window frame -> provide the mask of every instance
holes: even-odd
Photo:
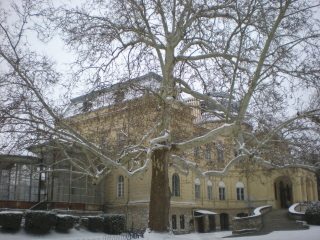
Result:
[[[238,182],[236,185],[236,198],[238,201],[242,201],[245,200],[244,188],[244,184],[242,182]]]
[[[220,181],[222,182],[219,182],[219,200],[226,200],[226,188],[224,182]]]
[[[212,148],[211,144],[206,144],[205,147],[205,159],[208,161],[212,161]]]
[[[213,188],[212,183],[209,179],[207,182],[207,199],[209,200],[213,200]]]
[[[173,230],[177,230],[177,215],[175,214],[174,213],[171,217],[171,222],[172,228]]]
[[[180,197],[181,194],[180,189],[180,178],[178,174],[176,173],[175,172],[172,176],[172,196],[175,197]]]
[[[180,217],[180,229],[185,229],[185,216],[184,215],[180,215],[179,219]]]
[[[124,179],[123,175],[119,175],[117,179],[117,197],[119,198],[123,198],[124,196]]]

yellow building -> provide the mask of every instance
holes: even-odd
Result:
[[[244,216],[250,214],[253,208],[265,205],[271,205],[275,208],[286,208],[293,203],[303,201],[310,201],[318,199],[316,176],[312,168],[300,166],[288,166],[276,167],[264,161],[257,161],[249,160],[229,164],[236,156],[234,151],[232,139],[228,136],[222,136],[218,139],[204,146],[193,149],[183,153],[183,157],[197,164],[197,169],[202,172],[209,171],[218,171],[205,177],[197,171],[182,171],[172,164],[169,171],[171,195],[170,218],[170,227],[177,232],[186,232],[195,231],[204,232],[219,229],[228,229],[231,223],[231,219],[236,216]],[[89,95],[75,99],[68,109],[71,113],[69,119],[79,130],[91,135],[92,140],[98,142],[102,139],[108,139],[109,143],[105,143],[110,155],[129,144],[136,143],[157,121],[159,115],[155,98],[147,93],[128,98],[123,90],[116,87],[108,92],[108,106],[94,108],[95,97]],[[103,182],[105,191],[104,202],[104,210],[109,213],[122,213],[126,215],[128,228],[147,228],[151,178],[151,169],[143,173],[128,177],[120,170],[114,169],[108,174]],[[173,128],[175,140],[186,139],[198,135],[222,124],[221,120],[205,112],[199,110],[200,102],[193,99],[174,104],[174,112]],[[158,79],[156,75],[146,75],[152,78]]]
[[[188,160],[196,167],[192,170],[183,170],[171,163],[169,170],[169,176],[171,195],[170,218],[170,226],[173,231],[182,233],[194,231],[203,232],[231,228],[231,219],[236,216],[247,216],[254,208],[265,205],[271,205],[275,208],[286,208],[293,203],[304,201],[312,201],[318,199],[316,174],[312,168],[292,165],[276,167],[268,162],[260,160],[248,159],[241,161],[231,161],[237,157],[233,144],[233,139],[229,136],[222,136],[210,143],[187,151],[180,156]],[[46,180],[46,201],[54,208],[64,207],[69,209],[96,210],[103,210],[108,213],[121,213],[126,215],[127,223],[127,228],[142,229],[147,228],[151,180],[151,167],[142,173],[131,176],[126,175],[121,169],[114,168],[98,185],[92,186],[89,179],[78,174],[70,163],[61,162],[61,154],[43,149],[38,146],[29,150],[43,155],[52,166]],[[142,138],[141,146],[146,146],[151,138],[156,136],[151,132],[147,138],[143,138],[149,130],[155,126],[159,117],[156,98],[148,91],[132,91],[128,89],[121,88],[121,83],[114,86],[73,99],[66,111],[66,121],[83,134],[90,140],[100,146],[107,155],[114,158],[128,145],[136,144]],[[201,112],[199,107],[202,103],[198,100],[191,99],[178,101],[174,104],[173,135],[173,142],[198,136],[211,129],[224,124],[221,120],[206,112]],[[133,89],[137,89],[136,83],[138,82],[145,86],[151,83],[153,88],[157,88],[160,76],[153,74],[149,74],[131,82]],[[69,169],[69,172],[53,172],[60,168]],[[126,163],[128,169],[133,168],[132,162]],[[250,130],[250,125],[243,126]],[[139,158],[135,163],[139,165]],[[202,174],[209,171],[211,174]]]

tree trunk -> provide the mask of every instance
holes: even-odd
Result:
[[[169,154],[167,149],[159,149],[155,150],[152,156],[152,173],[151,188],[149,208],[149,227],[152,231],[161,232],[167,232],[169,228],[169,217],[170,199],[170,195],[168,173],[168,158]]]

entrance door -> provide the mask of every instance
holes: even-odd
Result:
[[[216,216],[212,215],[207,216],[209,217],[209,231],[215,231],[216,229],[215,217]]]
[[[228,230],[229,228],[229,217],[227,213],[221,213],[220,216],[220,224],[221,230]]]
[[[287,176],[281,176],[276,179],[275,178],[274,185],[275,197],[277,208],[289,208],[293,201],[292,190],[292,183],[289,177]]]

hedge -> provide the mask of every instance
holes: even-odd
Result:
[[[102,215],[103,219],[103,226],[104,226],[103,230],[105,233],[112,234],[120,234],[124,232],[125,230],[125,217],[124,215],[112,214],[104,214],[106,215]]]
[[[67,232],[74,227],[74,226],[78,219],[79,218],[74,216],[68,215],[57,215],[56,222],[56,231],[61,232]]]
[[[308,224],[316,225],[320,225],[320,201],[309,204],[305,212],[305,220],[306,220]]]
[[[103,228],[103,226],[104,222],[102,217],[100,216],[88,216],[87,219],[88,219],[87,226],[88,230],[94,232],[102,232]]]
[[[54,212],[40,211],[27,211],[25,217],[25,230],[28,232],[43,234],[48,233],[56,224],[57,218],[55,213]]]
[[[17,231],[20,229],[21,225],[22,218],[23,214],[22,212],[16,212],[12,211],[8,212],[6,211],[4,212],[0,212],[0,225],[1,225],[3,230],[10,231]]]

